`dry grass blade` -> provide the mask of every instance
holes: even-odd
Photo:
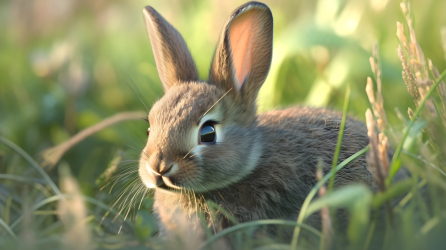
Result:
[[[428,77],[428,69],[424,55],[416,39],[415,32],[413,28],[413,22],[410,11],[410,5],[407,1],[400,4],[402,11],[405,16],[409,34],[409,40],[405,34],[404,25],[398,22],[397,23],[397,36],[401,44],[398,48],[398,54],[403,66],[403,78],[407,86],[409,92],[413,98],[417,107],[421,101],[426,95],[429,89],[432,84],[432,80]],[[437,114],[433,101],[429,99],[425,104],[431,116],[436,118]]]
[[[142,119],[142,118],[146,117],[146,113],[141,111],[134,112],[125,112],[119,113],[111,117],[105,119],[99,123],[81,131],[74,136],[68,140],[54,147],[45,150],[40,154],[42,158],[42,166],[48,170],[55,166],[55,165],[67,151],[80,142],[93,134],[102,130],[107,127],[123,121]]]
[[[373,81],[369,76],[367,79],[366,92],[373,109],[374,116],[369,108],[366,112],[366,121],[370,143],[370,151],[366,158],[369,171],[372,173],[375,182],[378,186],[379,190],[383,193],[386,189],[385,181],[388,171],[388,149],[389,147],[387,138],[383,131],[388,127],[387,118],[384,107],[382,93],[381,70],[381,66],[379,58],[379,52],[377,43],[375,43],[373,49],[373,57],[369,57],[371,68],[375,76],[377,83],[377,92],[375,96]]]
[[[370,57],[369,60],[371,67],[372,71],[374,74],[377,84],[377,92],[375,97],[373,84],[373,80],[369,77],[367,79],[366,92],[373,109],[373,113],[377,119],[377,123],[379,131],[384,131],[388,125],[387,116],[385,112],[383,101],[382,92],[382,83],[381,79],[382,75],[381,65],[379,57],[379,50],[378,45],[376,42],[373,47],[373,57]]]
[[[376,124],[372,113],[370,109],[367,109],[366,114],[366,121],[370,143],[370,151],[366,158],[369,171],[372,173],[375,183],[377,184],[380,191],[383,192],[386,190],[385,180],[387,173],[388,164],[386,151],[387,147],[387,139],[380,140],[379,136],[376,132]],[[386,137],[382,134],[380,134],[382,139]],[[384,159],[382,158],[384,155]]]
[[[430,59],[426,60],[422,51],[417,41],[413,24],[411,13],[410,2],[403,2],[400,5],[406,20],[409,36],[407,37],[405,33],[404,25],[398,22],[397,25],[397,35],[401,44],[398,48],[398,55],[401,61],[403,68],[402,75],[411,96],[413,97],[417,111],[413,112],[409,107],[408,114],[413,122],[419,114],[422,119],[427,121],[427,125],[423,130],[429,137],[429,144],[424,146],[424,150],[418,150],[423,154],[430,154],[426,147],[433,149],[435,151],[446,152],[446,142],[442,139],[446,134],[446,88],[444,84],[440,79],[440,75]],[[441,103],[436,104],[432,94],[432,88],[436,88]],[[446,158],[444,154],[437,154],[439,164],[445,166]],[[399,155],[402,145],[397,148],[396,156]],[[416,112],[425,105],[423,112]],[[433,78],[429,79],[429,70]],[[392,160],[392,166],[397,158]],[[396,174],[393,170],[391,175]]]
[[[84,203],[82,195],[77,183],[70,173],[68,165],[62,165],[60,168],[60,174],[61,178],[60,185],[63,192],[67,195],[65,199],[59,200],[58,205],[57,213],[65,228],[65,233],[63,236],[63,244],[66,249],[92,249],[93,245],[91,244],[90,233],[85,221],[86,216],[87,218],[87,209]]]
[[[421,110],[423,108],[427,98],[429,97],[436,88],[443,78],[446,77],[446,69],[440,76],[437,81],[432,87],[427,94],[425,98],[421,101],[420,105],[415,112],[411,121],[407,127],[406,131],[403,136],[403,137],[396,150],[391,162],[390,167],[389,174],[386,181],[386,184],[389,185],[393,177],[399,169],[401,167],[397,165],[396,162],[399,158],[399,153],[400,155],[403,145],[403,144],[409,133],[410,129],[413,125]]]

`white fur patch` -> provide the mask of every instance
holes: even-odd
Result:
[[[261,149],[260,143],[254,142],[249,156],[249,160],[248,162],[249,164],[247,168],[245,168],[245,175],[250,173],[258,164],[258,160],[259,160],[262,154]]]
[[[153,170],[149,165],[147,161],[146,162],[146,168],[147,170],[150,174],[159,176],[160,174],[154,171]]]

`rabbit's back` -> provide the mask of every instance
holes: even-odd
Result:
[[[263,141],[259,142],[265,145],[258,165],[252,174],[225,192],[228,196],[232,192],[234,200],[226,207],[231,211],[239,211],[235,215],[240,221],[247,221],[257,219],[271,219],[275,218],[296,220],[302,205],[310,190],[317,183],[316,171],[319,158],[324,162],[324,174],[329,172],[331,168],[342,118],[342,114],[331,110],[303,107],[296,107],[288,109],[271,111],[261,114],[257,117],[256,129]],[[338,164],[368,145],[369,140],[365,123],[347,117]],[[335,179],[335,188],[353,182],[361,182],[374,188],[372,177],[366,166],[365,154],[353,161],[338,172]],[[317,215],[307,219],[307,223],[317,227],[321,226]],[[276,227],[270,227],[270,233],[275,234]],[[346,216],[341,212],[339,216]]]
[[[324,166],[324,172],[327,173],[331,168],[342,119],[342,113],[326,109],[303,107],[295,107],[287,109],[271,111],[259,115],[257,121],[257,128],[264,138],[264,142],[269,146],[269,150],[265,152],[264,157],[265,161],[260,161],[267,165],[275,165],[292,168],[300,178],[306,176],[313,179],[309,184],[313,186],[315,180],[316,168],[318,159],[323,160]],[[338,164],[368,145],[369,139],[366,126],[363,122],[347,117],[339,156],[338,160]],[[354,181],[360,181],[369,184],[372,182],[371,175],[366,167],[365,155],[363,155],[353,161],[337,174],[336,187]]]

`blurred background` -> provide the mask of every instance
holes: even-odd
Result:
[[[245,1],[236,0],[226,1],[173,0],[155,1],[143,0],[123,1],[101,0],[2,0],[0,6],[0,134],[12,141],[37,160],[40,151],[65,141],[78,132],[108,117],[123,111],[146,110],[138,97],[149,107],[164,94],[142,17],[143,6],[151,5],[171,23],[183,36],[197,64],[200,78],[207,79],[209,67],[220,32],[229,14]],[[404,126],[393,111],[397,107],[403,114],[407,114],[407,107],[414,107],[413,102],[401,77],[402,67],[397,55],[396,21],[405,22],[399,6],[400,1],[386,0],[266,0],[274,15],[274,44],[273,63],[269,76],[260,93],[258,101],[261,111],[296,105],[305,105],[342,110],[346,87],[350,85],[352,91],[349,115],[365,121],[364,114],[369,105],[365,90],[367,76],[373,76],[369,63],[374,41],[379,43],[383,75],[383,95],[389,121],[396,129]],[[136,160],[145,143],[148,124],[141,119],[122,123],[101,131],[70,149],[58,163],[69,167],[83,193],[106,203],[117,198],[100,191],[98,179],[116,157],[124,154],[123,159]],[[426,57],[430,58],[440,71],[446,68],[446,57],[440,33],[441,27],[446,25],[446,0],[427,0],[411,2],[417,37]],[[0,173],[28,176],[38,176],[23,159],[4,146],[0,144]],[[12,191],[4,186],[9,182],[0,182],[0,209],[6,202]],[[59,175],[57,167],[48,172],[57,183]],[[12,195],[16,202],[22,201],[21,192]]]

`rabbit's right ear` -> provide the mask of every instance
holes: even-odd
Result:
[[[242,102],[250,107],[253,104],[259,90],[266,78],[270,67],[272,56],[273,30],[273,19],[272,14],[267,5],[257,2],[248,2],[235,10],[228,20],[223,30],[214,58],[210,73],[210,81],[228,91],[232,89]]]
[[[146,25],[150,40],[159,76],[163,84],[165,92],[172,86],[182,81],[198,81],[198,76],[197,69],[185,42],[179,32],[156,11],[151,6],[146,6],[143,11]]]

